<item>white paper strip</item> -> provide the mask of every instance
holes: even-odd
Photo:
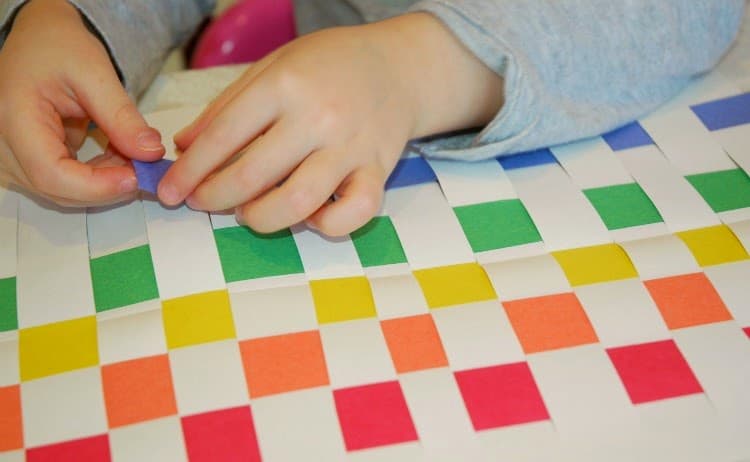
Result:
[[[652,201],[671,231],[676,232],[721,224],[719,219],[707,203],[682,175],[676,172],[672,166],[654,146],[646,146],[637,148],[619,151],[618,156]]]
[[[371,318],[352,321],[321,325],[320,330],[321,339],[328,369],[331,387],[335,389],[386,381],[396,379],[396,373],[378,319]]]
[[[508,199],[516,198],[517,196],[510,181],[499,163],[494,159],[478,162],[467,162],[429,159],[429,163],[438,178],[439,183],[451,207]]]
[[[137,200],[129,203],[105,208],[90,208],[86,215],[90,258],[96,258],[101,256],[147,244],[148,240],[142,203]]]
[[[328,388],[321,387],[312,389],[280,394],[252,401],[253,418],[258,434],[258,441],[264,460],[275,461],[310,460],[313,454],[315,459],[323,461],[343,460],[345,452],[344,444],[332,394]]]
[[[630,183],[634,182],[633,178],[630,176],[607,143],[600,137],[590,139],[551,148],[551,151],[576,185],[582,189],[588,189]]]
[[[291,228],[295,242],[308,279],[318,279],[360,276],[364,274],[358,255],[351,239],[347,236],[333,238],[325,236],[315,231],[311,230],[304,224],[298,224]]]
[[[428,460],[469,460],[474,461],[479,460],[482,449],[476,433],[473,428],[455,379],[451,371],[445,368],[438,368],[406,374],[400,377],[402,389],[421,443],[424,447]]]
[[[144,209],[155,274],[161,299],[169,299],[190,294],[216,290],[225,288],[225,283],[209,218],[205,213],[193,211],[184,206],[174,209],[166,209],[156,202],[144,200]]]
[[[525,359],[523,352],[503,307],[496,301],[489,301],[433,310],[432,314],[452,370],[461,370],[503,364],[519,362]]]
[[[688,106],[679,108],[662,110],[643,118],[640,122],[643,127],[676,169],[683,175],[725,170],[736,168],[736,166],[726,154],[717,140],[713,138],[708,130]]]
[[[579,188],[574,185],[569,177],[558,164],[547,164],[526,168],[509,170],[507,173],[520,197],[527,209],[546,245],[547,249],[551,251],[603,244],[611,242],[611,238],[601,218]]]
[[[612,364],[600,345],[596,344],[541,353],[529,356],[529,364],[556,429],[570,451],[581,456],[588,453],[588,460],[601,460],[614,447],[623,448],[640,446],[633,440],[638,431],[638,421],[633,407]],[[638,460],[638,457],[624,457],[629,460]]]
[[[671,337],[654,301],[650,296],[642,282],[638,279],[629,279],[625,280],[576,287],[575,292],[594,328],[601,344],[605,347],[613,347],[644,343],[667,339]]]
[[[19,207],[18,260],[17,275],[17,299],[19,327],[29,327],[87,316],[95,314],[86,229],[85,214],[76,211],[64,210],[49,203],[39,204],[25,197],[21,197]]]
[[[410,266],[414,269],[420,269],[476,261],[463,231],[452,209],[446,201],[439,187],[435,182],[411,187],[399,188],[387,191],[384,210],[390,216],[398,235]]]
[[[712,136],[715,137],[732,159],[750,176],[750,123],[737,126],[728,128],[712,132]]]

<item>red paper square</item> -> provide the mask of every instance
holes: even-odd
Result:
[[[507,426],[549,419],[549,415],[536,383],[526,362],[516,363],[455,372],[455,376],[475,430],[480,430]]]
[[[27,462],[76,462],[80,461],[95,462],[109,462],[111,458],[108,435],[104,434],[91,437],[54,444],[28,449],[26,453],[26,458]]]
[[[260,461],[261,459],[251,412],[249,406],[238,407],[189,416],[182,418],[182,426],[189,459],[192,462],[215,461]]]
[[[417,440],[418,437],[405,401],[400,385],[397,381],[386,382],[349,388],[334,391],[334,399],[347,450],[356,450]]]
[[[633,403],[636,404],[696,393],[702,393],[703,389],[673,340],[667,340],[607,349],[608,354],[616,369]]]
[[[747,336],[750,337],[750,327],[747,327],[743,329]]]

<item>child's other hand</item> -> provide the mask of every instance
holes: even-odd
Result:
[[[66,0],[32,0],[20,10],[0,54],[0,136],[10,149],[0,149],[0,177],[61,204],[77,206],[117,202],[131,197],[137,188],[133,170],[121,156],[109,153],[101,156],[86,164],[76,160],[75,154],[83,141],[91,118],[105,132],[115,149],[126,156],[143,160],[154,160],[162,156],[164,151],[158,131],[148,127],[124,90],[103,44],[88,30],[78,12]]]
[[[175,142],[185,151],[160,183],[159,198],[170,205],[186,200],[191,207],[204,210],[237,209],[238,217],[259,232],[271,232],[305,220],[328,235],[343,235],[363,225],[379,210],[385,182],[409,138],[485,124],[494,116],[502,101],[500,79],[468,52],[436,18],[426,14],[413,14],[370,25],[327,30],[300,38],[251,67],[244,76],[232,85],[192,124],[176,135]],[[334,193],[338,199],[328,201]]]

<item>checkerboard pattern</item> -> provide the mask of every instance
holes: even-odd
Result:
[[[302,226],[265,236],[235,224],[233,217],[162,208],[149,197],[118,208],[67,213],[3,189],[0,195],[0,461],[283,460],[742,460],[750,458],[747,430],[750,411],[750,302],[746,286],[750,278],[750,98],[713,74],[657,113],[601,138],[480,163],[429,162],[413,153],[406,156],[390,179],[382,214],[349,237],[329,240]],[[177,112],[159,116],[166,120],[190,116]]]

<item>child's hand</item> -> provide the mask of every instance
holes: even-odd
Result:
[[[298,39],[250,68],[243,77],[228,88],[196,121],[176,136],[176,144],[185,151],[159,185],[159,199],[170,205],[186,200],[191,207],[206,210],[222,210],[237,207],[238,217],[259,232],[271,232],[304,220],[328,235],[342,235],[363,225],[379,210],[385,182],[409,138],[484,124],[492,118],[502,103],[501,79],[472,56],[435,17],[425,14],[413,14],[370,25],[327,30]],[[333,203],[328,200],[334,193],[337,198]]]
[[[75,160],[75,154],[84,139],[90,118],[97,123],[118,151],[129,157],[145,160],[154,160],[162,156],[164,151],[158,131],[148,127],[123,89],[104,46],[86,27],[78,12],[66,0],[31,0],[18,14],[0,54],[0,136],[10,149],[0,149],[0,178],[4,177],[26,189],[65,205],[99,204],[120,201],[132,196],[137,188],[134,172],[124,159],[109,152],[86,164]]]

